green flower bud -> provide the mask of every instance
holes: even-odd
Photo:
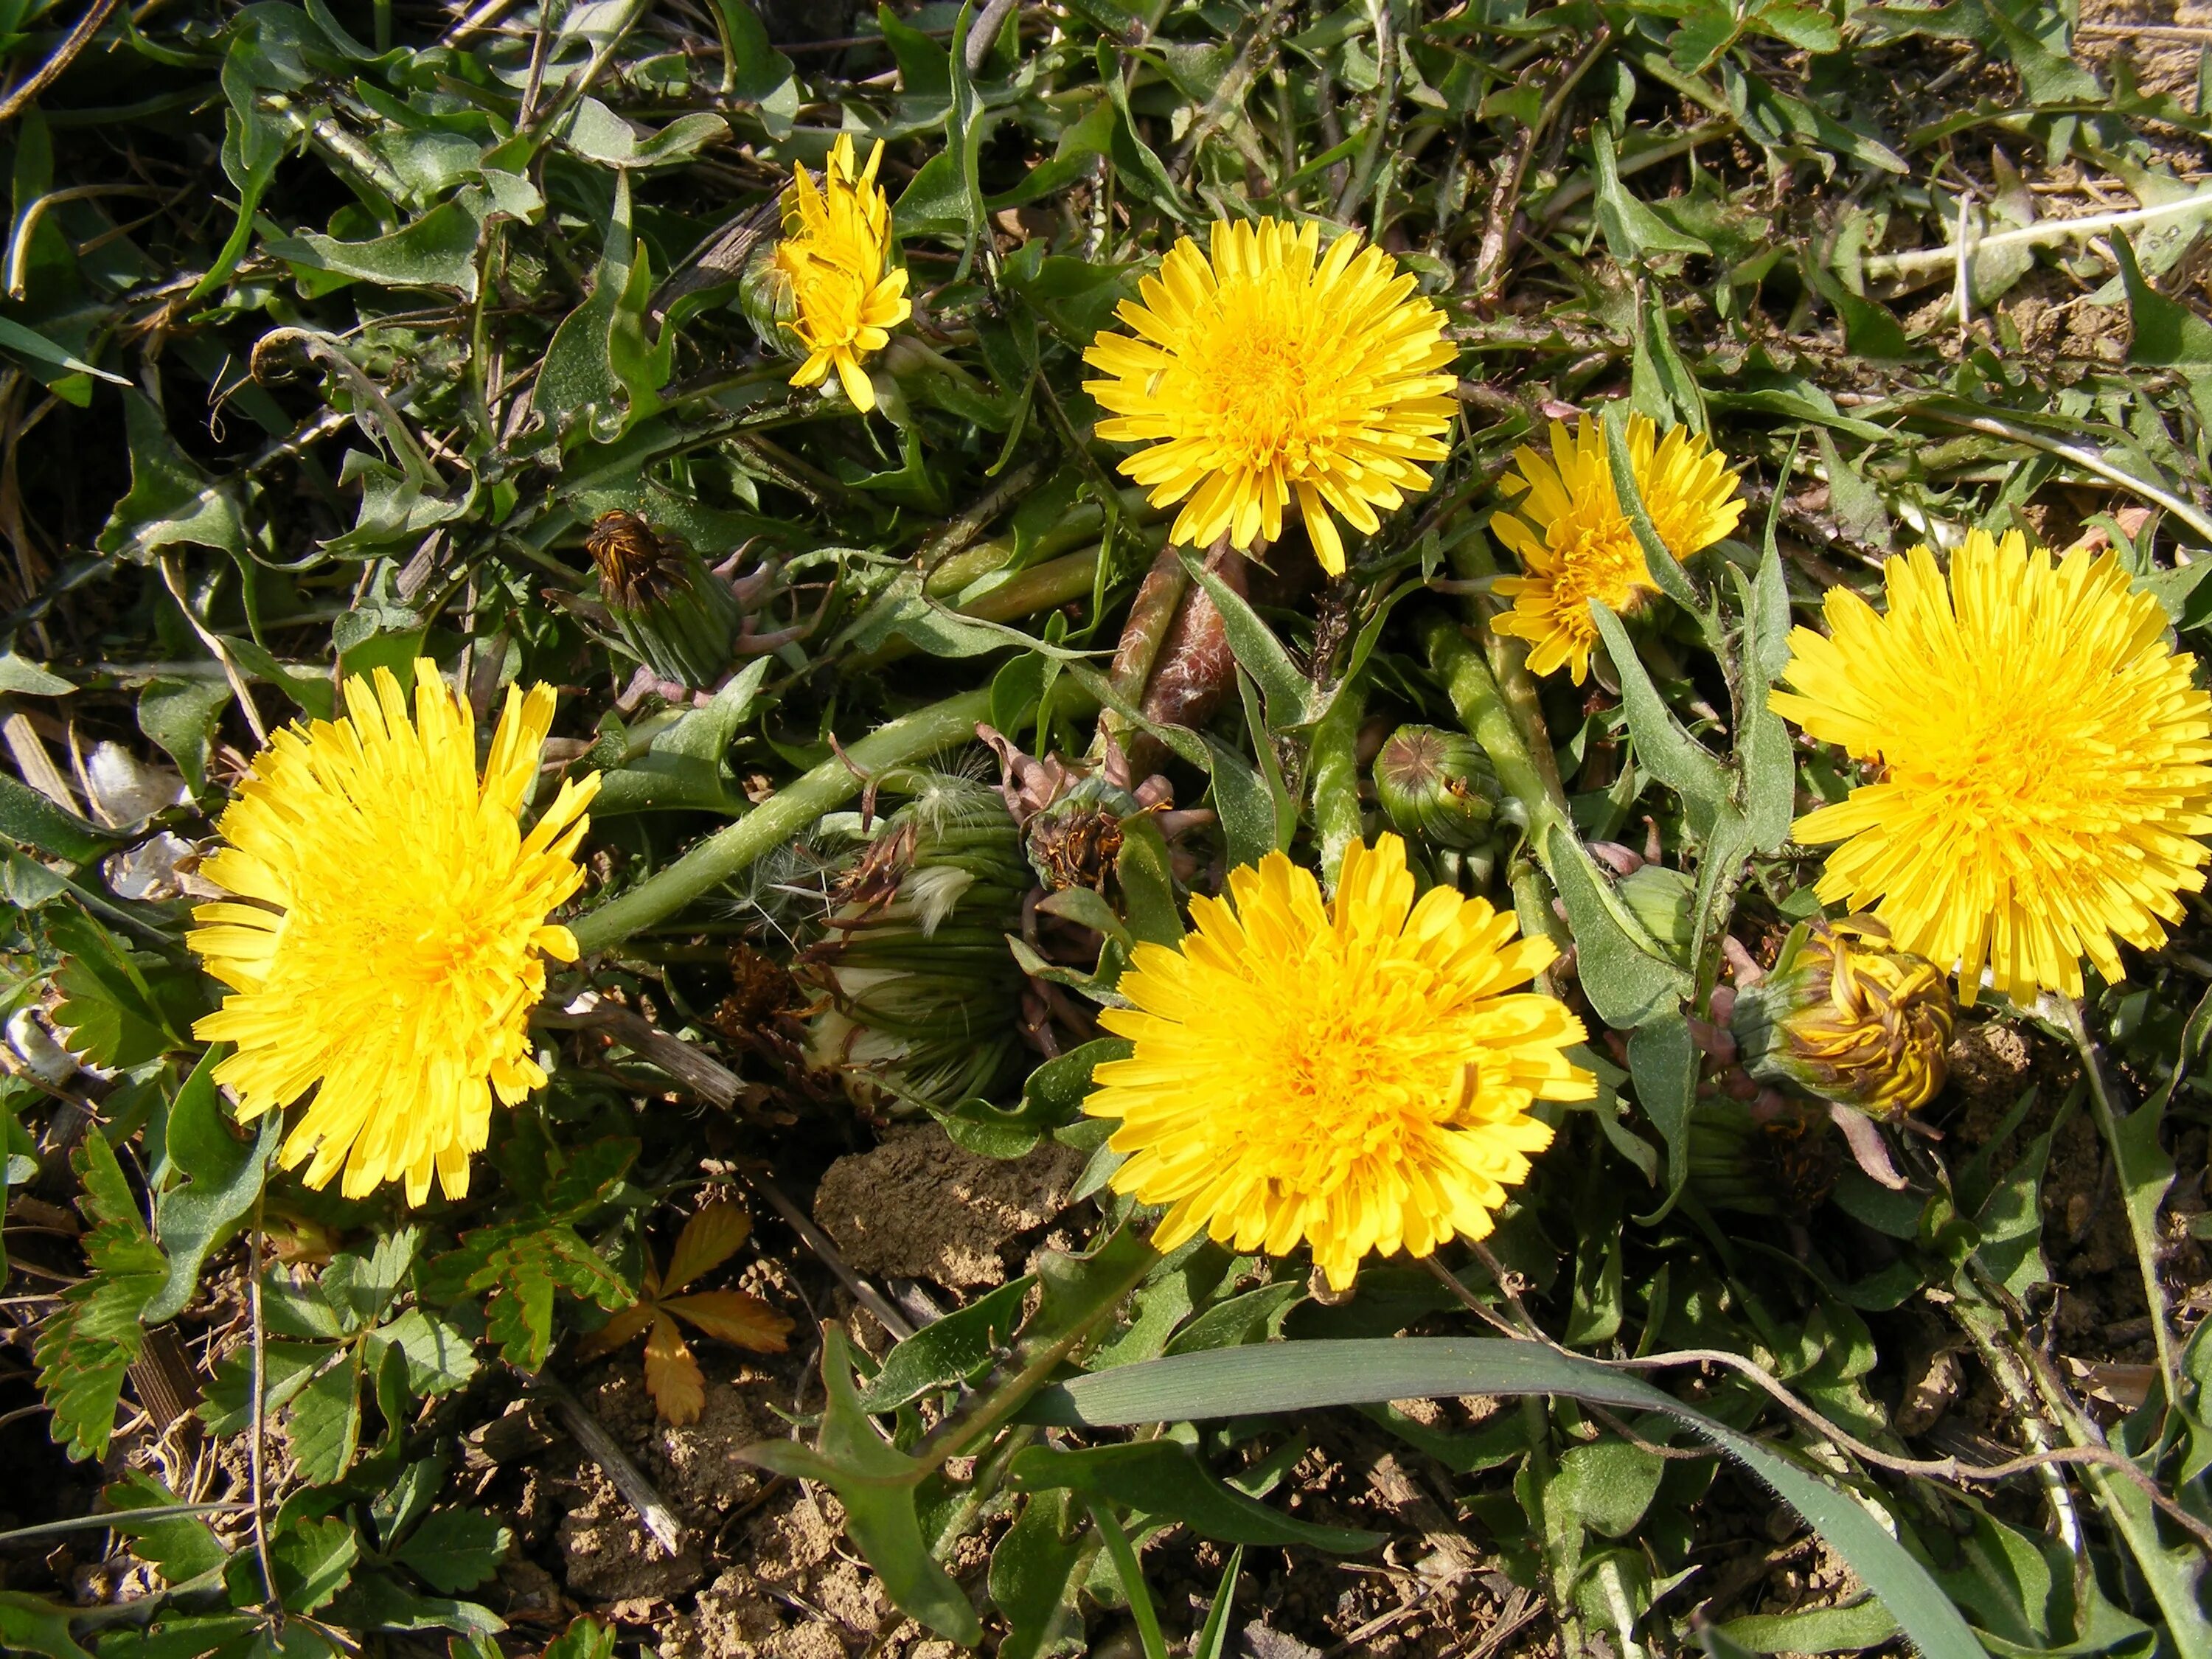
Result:
[[[730,669],[744,619],[742,605],[727,583],[713,574],[699,555],[680,540],[659,535],[641,517],[615,510],[599,518],[586,542],[599,573],[600,600],[624,644],[659,678],[695,690],[711,686]]]
[[[1471,737],[1429,726],[1404,725],[1391,735],[1376,756],[1372,770],[1378,802],[1393,826],[1404,835],[1449,850],[1464,851],[1487,845],[1494,837],[1500,814],[1498,782],[1489,757]]]
[[[803,359],[809,355],[806,343],[795,326],[799,313],[795,288],[776,258],[778,239],[773,235],[763,237],[754,249],[739,284],[739,307],[765,349],[791,360]]]
[[[801,976],[823,999],[809,1025],[808,1063],[839,1073],[848,1097],[864,1110],[906,1115],[992,1093],[1019,1069],[1023,974],[1005,942],[1019,927],[1022,902],[1032,884],[1015,824],[998,792],[963,778],[932,774],[912,801],[882,823],[835,884],[823,941],[806,954]]]
[[[1723,1095],[1699,1097],[1689,1116],[1689,1188],[1706,1206],[1754,1215],[1803,1217],[1825,1201],[1842,1168],[1842,1156],[1825,1114],[1800,1102],[1784,1102],[1769,1108]]]
[[[1656,943],[1678,957],[1686,958],[1694,942],[1695,880],[1686,873],[1656,864],[1646,863],[1617,881],[1618,890],[1632,914]]]
[[[1884,1118],[1914,1110],[1932,1098],[1946,1079],[1954,1009],[1948,980],[1932,963],[1889,948],[1887,928],[1868,917],[1833,924],[1819,924],[1787,948],[1774,971],[1739,996],[1731,1024],[1745,1066],[1753,1077],[1790,1083],[1813,1095]]]

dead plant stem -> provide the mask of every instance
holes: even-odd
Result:
[[[275,1581],[268,1534],[265,1480],[266,1427],[266,1355],[263,1301],[264,1263],[264,1197],[256,1195],[248,1240],[249,1312],[251,1328],[251,1419],[248,1451],[250,1493],[254,1542],[264,1593],[264,1610],[276,1635],[282,1636],[284,1613]]]

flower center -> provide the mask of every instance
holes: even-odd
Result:
[[[1553,526],[1549,540],[1561,563],[1554,582],[1554,603],[1563,626],[1576,636],[1595,640],[1597,630],[1587,603],[1595,599],[1619,614],[1632,610],[1643,593],[1652,589],[1640,547],[1627,527],[1615,515],[1613,523],[1577,523],[1567,520]]]
[[[1303,285],[1282,272],[1223,284],[1206,337],[1182,358],[1194,384],[1185,389],[1194,432],[1215,444],[1217,465],[1259,472],[1278,468],[1290,479],[1309,476],[1318,450],[1331,444],[1338,433],[1347,394],[1365,383],[1351,373],[1339,319],[1314,317]]]
[[[336,876],[296,895],[279,948],[286,966],[270,981],[295,988],[300,998],[326,1012],[349,1006],[379,1024],[395,1016],[407,1022],[413,1039],[435,1043],[454,1040],[446,1023],[472,1029],[485,1012],[503,1012],[508,993],[527,975],[533,959],[529,937],[541,919],[500,879],[472,880],[426,858],[412,868],[363,865],[351,879]],[[453,860],[456,865],[498,860],[494,849],[477,846]]]
[[[792,284],[799,330],[813,346],[832,346],[850,341],[861,329],[861,313],[872,284],[848,248],[816,243],[799,246],[787,242],[777,250],[776,264]]]
[[[2075,675],[2036,676],[2013,672],[2015,665],[2003,664],[2000,673],[1978,677],[1956,702],[1929,706],[1919,718],[1904,718],[1899,739],[1883,755],[1893,777],[1911,782],[1945,805],[1947,818],[1962,833],[1975,834],[2030,826],[2087,828],[2083,814],[2106,805],[2124,781],[2112,774],[2115,757],[2087,729],[2101,706],[2096,693]]]
[[[1438,1018],[1425,974],[1376,975],[1371,963],[1362,972],[1324,947],[1296,978],[1306,994],[1285,999],[1253,1023],[1243,1111],[1237,1117],[1240,1162],[1285,1189],[1317,1194],[1358,1179],[1363,1163],[1379,1155],[1395,1162],[1407,1152],[1409,1139],[1449,1119],[1456,1107],[1466,1054]]]

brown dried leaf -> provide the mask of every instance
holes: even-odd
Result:
[[[670,1291],[678,1291],[723,1263],[742,1246],[750,1234],[750,1215],[743,1207],[726,1202],[717,1202],[703,1207],[692,1216],[677,1241],[662,1288]]]
[[[603,1328],[583,1340],[578,1346],[575,1357],[580,1360],[593,1358],[613,1351],[635,1338],[653,1320],[658,1308],[650,1295],[615,1314]]]
[[[695,1293],[672,1298],[662,1304],[666,1311],[676,1314],[708,1335],[759,1352],[783,1352],[793,1322],[757,1297],[732,1290]]]
[[[674,1322],[662,1315],[655,1318],[644,1350],[644,1378],[662,1419],[679,1427],[697,1420],[704,1407],[704,1379],[702,1371]]]

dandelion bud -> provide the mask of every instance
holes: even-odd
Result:
[[[586,547],[599,571],[600,599],[624,644],[659,678],[696,690],[710,687],[729,669],[744,618],[740,601],[726,582],[713,574],[697,553],[677,538],[663,536],[635,514],[617,510],[601,515],[587,538]]]
[[[1869,918],[1857,918],[1832,925],[1817,925],[1762,981],[1741,993],[1732,1025],[1748,1070],[1757,1078],[1790,1083],[1824,1099],[1886,1118],[1926,1104],[1945,1082],[1954,1007],[1948,981],[1934,963],[1890,948],[1887,930]]]
[[[1618,880],[1617,888],[1630,911],[1656,942],[1678,957],[1686,957],[1695,939],[1695,880],[1682,871],[1647,861]]]
[[[1402,725],[1392,734],[1377,754],[1372,768],[1377,800],[1393,826],[1404,835],[1455,851],[1471,850],[1492,840],[1498,816],[1499,786],[1489,757],[1471,737],[1427,726]]]
[[[1709,1207],[1753,1215],[1803,1217],[1825,1201],[1843,1167],[1837,1140],[1823,1109],[1783,1099],[1771,1091],[1748,1103],[1724,1091],[1699,1097],[1692,1108],[1689,1121],[1689,1185],[1695,1196]]]
[[[894,1116],[946,1109],[1006,1085],[1019,1060],[1022,972],[1005,939],[1019,927],[1022,901],[1031,884],[1016,826],[997,790],[955,775],[929,777],[917,798],[876,828],[872,839],[835,882],[823,940],[805,954],[799,977],[819,998],[806,1045],[809,1065],[839,1075],[848,1097],[863,1110]]]
[[[790,275],[776,257],[778,243],[773,237],[763,240],[750,258],[739,285],[739,307],[765,349],[792,360],[802,359],[807,356],[806,342],[798,328],[799,311],[796,289]]]

